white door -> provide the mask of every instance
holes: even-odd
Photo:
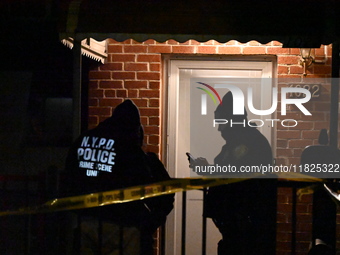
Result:
[[[225,84],[233,84],[240,88],[246,96],[248,87],[252,87],[254,107],[259,110],[271,108],[273,83],[272,81],[273,63],[269,61],[214,61],[170,60],[169,67],[168,98],[168,116],[167,167],[172,177],[180,178],[195,177],[189,167],[186,152],[190,152],[195,156],[205,157],[211,164],[225,142],[221,137],[217,129],[212,127],[213,113],[216,108],[212,100],[206,100],[207,115],[201,115],[201,97],[202,91],[196,88],[203,83],[215,88],[221,99],[227,90],[218,88]],[[186,255],[197,255],[202,254],[202,191],[188,191],[187,200],[185,248]],[[175,208],[168,218],[166,231],[166,255],[176,255],[181,254],[182,208],[182,193],[177,193],[175,199]],[[208,219],[207,230],[207,239],[206,254],[212,255],[217,253],[217,244],[221,237],[219,232],[210,219]],[[259,129],[274,147],[271,123],[262,125]],[[269,119],[273,116],[253,116],[246,107],[248,114],[248,119]],[[190,122],[196,113],[195,123]]]

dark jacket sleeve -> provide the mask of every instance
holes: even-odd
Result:
[[[170,213],[173,208],[174,194],[164,195],[151,198],[145,200],[146,205],[150,211],[150,220],[147,224],[151,232],[154,232],[156,229],[164,224],[166,220],[166,216]],[[148,164],[152,177],[152,182],[157,182],[169,180],[171,179],[163,164],[158,158],[156,154],[152,153],[147,153],[147,160]]]

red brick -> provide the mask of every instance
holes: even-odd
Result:
[[[160,63],[150,63],[150,71],[160,72],[161,71],[161,67]]]
[[[213,54],[217,53],[216,47],[214,46],[197,46],[197,53],[206,54]]]
[[[110,79],[111,77],[111,73],[108,71],[90,71],[89,74],[89,79]]]
[[[155,135],[153,136],[149,136],[148,139],[148,144],[153,144],[158,145],[160,140],[160,137]]]
[[[141,123],[143,126],[148,125],[148,117],[144,116],[141,116]]]
[[[248,46],[261,46],[261,42],[260,44],[259,42],[255,40],[252,40],[248,42],[247,45]]]
[[[237,47],[227,46],[223,47],[222,45],[222,47],[218,47],[218,53],[221,54],[241,54],[241,47]]]
[[[272,45],[275,46],[281,46],[284,45],[280,42],[276,41],[272,41]]]
[[[159,146],[157,145],[147,145],[146,151],[155,153],[159,153]]]
[[[123,88],[123,82],[121,81],[100,81],[99,86],[101,88]]]
[[[206,45],[215,45],[216,41],[214,40],[211,40],[207,41],[201,44]]]
[[[326,129],[330,128],[329,127],[329,123],[327,122],[315,122],[314,125],[315,130],[320,130],[325,128]]]
[[[150,45],[150,44],[154,44],[157,42],[153,39],[149,39],[145,41],[144,40],[143,44]]]
[[[118,96],[117,95],[116,90],[105,90],[104,92],[105,98],[110,98],[110,97],[114,98]]]
[[[281,157],[289,157],[293,156],[293,152],[292,149],[277,149],[277,155]]]
[[[109,38],[107,40],[108,45],[112,44],[116,44],[121,42],[116,41],[115,39]]]
[[[118,89],[120,90],[116,90],[116,94],[118,98],[119,97],[126,98],[128,93],[128,91],[124,89]]]
[[[286,233],[290,233],[291,231],[291,223],[277,223],[277,230],[280,234],[280,232]]]
[[[301,75],[295,74],[278,74],[278,77],[276,78],[301,78]]]
[[[314,73],[315,74],[331,74],[331,66],[327,65],[315,64],[313,65]]]
[[[136,57],[136,55],[134,54],[111,54],[111,62],[134,62]]]
[[[172,46],[158,45],[154,46],[149,46],[148,48],[148,52],[151,53],[172,53]]]
[[[160,123],[160,118],[158,117],[149,117],[149,125],[157,125],[157,127]]]
[[[298,65],[300,62],[300,57],[296,56],[278,56],[278,64],[279,64],[283,65],[281,64],[294,65]]]
[[[149,84],[149,88],[152,89],[159,89],[160,87],[160,82],[158,81],[154,82],[156,81],[150,81]]]
[[[290,242],[291,240],[291,233],[285,233],[281,232],[280,234],[279,232],[279,237],[278,239],[284,242]]]
[[[299,124],[299,123],[298,119],[290,119],[289,118],[281,120],[280,125],[277,126],[277,130],[287,131],[291,129],[296,129],[296,126],[300,125]]]
[[[307,130],[305,131],[306,130],[302,131],[302,137],[306,139],[318,139],[319,133],[321,131],[317,130]]]
[[[290,251],[286,251],[278,250],[277,248],[276,255],[291,255],[291,251],[289,250]]]
[[[310,239],[308,240],[304,241],[306,242],[299,241],[301,242],[296,242],[296,250],[299,251],[304,251],[304,253],[299,253],[302,254],[306,254],[305,251],[308,251],[310,243]],[[298,255],[297,253],[296,255]]]
[[[296,206],[296,211],[298,215],[304,214],[311,213],[311,211],[309,211],[309,204],[303,203],[297,203]],[[310,216],[312,215],[308,214],[310,218]],[[309,220],[310,222],[310,219]]]
[[[108,53],[122,53],[123,51],[123,46],[121,45],[110,45],[109,43],[108,48]]]
[[[312,144],[312,141],[309,139],[308,139],[300,140],[302,139],[299,139],[295,140],[291,140],[287,143],[289,143],[289,148],[306,148],[304,147],[308,146]]]
[[[276,160],[276,165],[287,165],[287,160],[288,159],[284,158],[277,157]]]
[[[165,44],[173,45],[177,45],[180,43],[175,40],[171,39],[170,39],[166,41]]]
[[[146,81],[137,80],[135,81],[125,81],[124,86],[125,88],[129,89],[133,89],[133,88],[137,89],[142,88],[147,88],[148,82]]]
[[[299,165],[300,163],[301,158],[300,160],[301,155],[293,155],[297,157],[294,157],[288,158],[288,161],[286,165]]]
[[[266,54],[266,48],[264,47],[244,47],[243,52],[243,54]]]
[[[277,197],[277,203],[284,204],[286,204],[291,203],[292,199],[291,200],[291,195],[283,194],[278,194]]]
[[[140,111],[141,116],[159,116],[159,109],[153,108],[141,108]]]
[[[296,235],[296,239],[299,240],[306,240],[304,241],[308,240],[311,240],[312,236],[311,237],[312,233],[304,232],[297,232]],[[307,248],[306,250],[308,250]]]
[[[139,95],[142,99],[142,97],[153,98],[159,98],[160,94],[159,90],[139,90]]]
[[[127,71],[147,71],[148,69],[148,65],[145,63],[125,63],[124,66],[124,70]]]
[[[278,204],[277,207],[277,212],[288,213],[292,211],[292,205],[290,204]]]
[[[309,122],[301,121],[298,120],[298,125],[296,127],[292,127],[289,129],[294,130],[309,130],[313,129],[314,122],[313,124],[313,122]]]
[[[100,100],[99,102],[100,106],[105,106],[114,107],[121,103],[124,100],[122,99],[103,99],[105,98],[101,99]]]
[[[199,42],[195,40],[189,40],[189,44],[192,45],[200,45],[200,42]]]
[[[108,63],[100,66],[100,70],[116,70],[121,71],[123,68],[123,64],[121,63]]]
[[[302,66],[290,66],[289,70],[290,72],[288,73],[293,74],[303,74],[303,70]]]
[[[308,223],[297,223],[297,232],[311,232],[312,230],[312,224]]]
[[[291,192],[293,192],[292,188],[286,187],[278,187],[278,194],[280,194],[288,196],[292,196],[293,193]]]
[[[301,157],[302,151],[306,148],[294,148],[293,151],[294,154],[292,154],[296,157]]]
[[[277,141],[277,148],[286,148],[287,146],[287,140],[283,140],[279,139]]]
[[[146,99],[135,99],[133,100],[137,107],[147,107],[148,103],[148,100]]]
[[[268,47],[267,50],[267,54],[274,54],[276,55],[289,54],[289,50],[288,48],[276,47]]]
[[[138,92],[140,92],[136,89],[129,89],[128,92],[128,97],[131,98],[137,98],[138,96]]]
[[[152,134],[154,135],[157,134],[155,135],[159,134],[159,127],[157,126],[145,126],[144,129],[144,133],[147,134]]]
[[[112,79],[135,79],[135,72],[112,72]]]
[[[172,49],[172,53],[185,53],[189,54],[191,53],[195,53],[195,47],[193,46],[173,46]]]
[[[187,41],[181,43],[181,45],[192,45],[190,41],[191,40],[187,40]]]
[[[324,121],[325,119],[325,113],[323,112],[311,112],[312,115],[310,116],[305,116],[304,115],[303,120],[308,121]]]
[[[286,138],[301,138],[301,131],[297,130],[281,130],[277,131],[277,137],[281,139]]]
[[[288,223],[289,221],[288,219],[288,215],[286,214],[278,213],[277,216],[277,223]],[[282,240],[281,238],[280,240]]]
[[[124,45],[124,52],[127,53],[146,53],[147,51],[148,46],[142,45]]]
[[[97,115],[98,116],[102,115],[103,116],[110,116],[111,112],[111,108],[109,107],[89,107],[89,115],[93,116]]]
[[[290,48],[290,54],[292,55],[296,55],[300,56],[301,54],[300,49],[298,48]]]
[[[330,102],[315,102],[315,111],[330,111]]]
[[[278,66],[277,70],[278,74],[288,74],[288,70],[289,70],[287,66]]]
[[[137,75],[137,79],[140,80],[160,80],[160,73],[158,72],[138,72]]]
[[[159,54],[147,54],[143,55],[145,54],[141,54],[137,55],[137,62],[160,62],[161,60],[161,55]]]
[[[300,203],[312,203],[313,199],[313,195],[311,194],[307,194],[302,196],[301,196],[299,200],[297,201]]]
[[[159,99],[150,99],[149,102],[149,107],[159,107],[160,106]]]

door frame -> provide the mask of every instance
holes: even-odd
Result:
[[[179,69],[184,68],[202,68],[202,62],[209,61],[212,65],[206,69],[214,68],[213,63],[216,63],[215,68],[221,68],[220,62],[229,61],[230,63],[229,69],[236,69],[234,70],[247,69],[264,70],[270,61],[271,78],[276,78],[277,68],[277,60],[276,56],[218,56],[214,57],[210,56],[206,57],[185,56],[163,56],[164,70],[164,84],[162,90],[162,117],[162,136],[161,140],[162,144],[161,148],[163,161],[169,172],[170,176],[175,177],[175,169],[170,169],[176,166],[176,146],[170,147],[169,141],[173,141],[176,140],[176,133],[174,132],[169,133],[170,130],[176,130],[178,115],[178,103],[179,99],[177,96],[178,92],[177,87],[172,85],[174,77],[171,75],[176,71],[172,69],[177,67],[178,71],[176,78],[179,78]],[[176,233],[181,233],[180,226],[179,224],[175,222],[176,218],[180,219],[180,215],[175,216],[175,209],[168,215],[167,225],[165,231],[165,246],[164,250],[166,255],[173,255],[177,254],[175,246],[180,245],[176,239]],[[276,153],[276,128],[274,126],[271,139],[274,158]],[[175,208],[182,205],[182,193],[176,193]],[[174,61],[178,61],[176,67],[173,65]],[[273,80],[273,86],[277,85]],[[177,100],[173,105],[173,99]],[[264,65],[260,65],[263,61]]]

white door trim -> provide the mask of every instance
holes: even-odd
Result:
[[[215,69],[238,70],[258,70],[262,71],[264,77],[269,78],[273,78],[274,64],[273,59],[257,60],[250,59],[238,60],[232,60],[226,59],[222,61],[206,60],[191,60],[169,60],[168,70],[168,77],[169,75],[167,90],[167,131],[166,158],[167,166],[170,176],[175,177],[179,177],[175,167],[178,165],[179,137],[177,130],[179,129],[179,113],[184,109],[181,109],[179,94],[180,90],[179,86],[180,69],[204,69],[208,70]],[[168,217],[166,231],[166,255],[175,255],[180,254],[181,240],[179,233],[181,233],[181,218],[182,194],[176,193],[175,208],[172,213]],[[275,152],[275,135],[273,131],[271,140],[272,144],[273,152]],[[274,82],[272,86],[276,86]],[[206,72],[204,77],[207,77]]]

